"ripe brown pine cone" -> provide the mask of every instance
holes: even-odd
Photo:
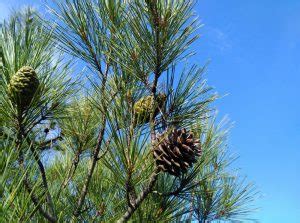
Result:
[[[34,69],[28,66],[24,66],[15,73],[11,78],[10,82],[8,86],[8,94],[11,99],[18,107],[18,108],[22,110],[29,106],[30,103],[39,85],[39,81],[36,73]]]
[[[157,134],[156,141],[156,146],[153,152],[153,154],[156,164],[161,171],[167,172],[172,175],[177,176],[185,172],[197,161],[197,157],[201,155],[201,147],[200,140],[195,140],[192,132],[188,132],[184,129],[175,129],[170,133],[166,132],[162,134]]]

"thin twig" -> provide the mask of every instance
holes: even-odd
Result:
[[[57,222],[57,221],[56,217],[54,217],[48,213],[48,212],[43,209],[40,203],[38,198],[37,198],[33,192],[33,191],[29,183],[28,176],[25,176],[24,180],[24,184],[26,189],[30,195],[32,201],[39,211],[49,222],[53,223]]]
[[[40,150],[46,150],[46,149],[50,144],[50,146],[54,143],[59,140],[62,140],[63,139],[62,136],[58,136],[56,137],[43,142],[38,145]]]
[[[135,201],[135,203],[134,203],[129,207],[128,208],[126,212],[117,222],[117,223],[121,223],[126,222],[129,220],[132,215],[144,200],[152,190],[154,186],[157,179],[157,174],[158,176],[159,171],[157,168],[154,173],[151,175],[149,183],[145,189],[144,187],[144,189]]]
[[[81,152],[81,150],[78,150],[75,155],[75,156],[72,161],[72,163],[67,173],[66,177],[61,184],[59,189],[58,191],[58,195],[57,193],[56,198],[57,200],[60,196],[60,195],[64,188],[65,189],[69,182],[72,178],[75,173],[76,170],[78,165]]]
[[[78,217],[80,215],[83,204],[88,191],[88,189],[96,164],[99,159],[99,154],[104,137],[104,135],[106,127],[106,105],[104,108],[102,119],[102,125],[103,125],[99,132],[97,143],[93,152],[92,161],[92,163],[89,169],[87,177],[85,181],[78,200],[77,205],[73,214],[74,217]],[[103,73],[101,65],[98,60],[96,53],[93,49],[90,42],[87,37],[87,35],[83,29],[84,32],[80,35],[87,46],[89,51],[98,70],[102,77],[102,82],[101,93],[104,93],[110,64],[106,62],[106,67],[104,73]]]
[[[99,63],[97,56],[90,42],[84,29],[81,30],[83,31],[79,34],[82,39],[87,46],[88,47],[88,51],[89,51],[92,57],[94,65],[96,65],[97,70],[98,70],[104,80],[106,76],[104,73],[103,74],[101,63]]]
[[[43,208],[40,203],[40,200],[36,197],[32,188],[29,182],[28,175],[25,169],[24,165],[24,161],[23,152],[20,150],[21,144],[18,143],[17,147],[19,151],[19,161],[18,159],[19,165],[23,170],[25,174],[23,182],[25,187],[25,188],[29,194],[32,201],[42,216],[44,216],[49,222],[53,223],[57,222],[57,219],[45,210]]]
[[[131,179],[132,175],[131,170],[128,174],[126,182],[126,195],[127,199],[128,207],[133,207],[135,203],[137,198],[136,197],[135,188],[132,184],[132,180]]]
[[[56,216],[54,205],[51,194],[50,195],[48,184],[46,175],[44,166],[40,159],[38,154],[33,147],[31,142],[29,138],[27,138],[27,141],[29,145],[30,149],[31,153],[32,152],[37,163],[41,174],[43,186],[45,189],[47,196],[48,205],[49,205],[53,216]]]
[[[39,168],[42,174],[43,183],[47,194],[47,198],[49,203],[52,210],[52,214],[49,213],[45,210],[44,210],[40,204],[39,200],[34,194],[29,182],[28,175],[25,169],[24,162],[24,157],[23,152],[21,147],[24,139],[25,138],[27,139],[27,143],[31,141],[27,137],[27,132],[26,134],[22,125],[23,120],[22,116],[22,112],[18,112],[18,124],[17,143],[17,151],[19,151],[19,159],[18,161],[20,166],[24,171],[25,172],[24,183],[25,188],[28,192],[30,195],[32,201],[42,215],[49,221],[54,223],[57,222],[57,217],[55,216],[54,207],[52,201],[51,196],[49,192],[45,173],[43,165],[36,154],[34,152],[35,159],[40,162],[38,162]],[[30,149],[33,149],[32,145],[30,142],[29,144]]]
[[[74,216],[77,217],[80,215],[82,207],[84,203],[85,198],[88,191],[88,189],[92,176],[98,160],[98,156],[100,151],[102,142],[104,138],[105,126],[106,119],[104,115],[102,120],[103,126],[100,131],[98,137],[96,146],[93,153],[92,159],[92,163],[89,169],[87,177],[85,181],[78,200],[76,209],[75,210],[73,213]]]

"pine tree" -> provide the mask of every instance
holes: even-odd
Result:
[[[228,129],[224,122],[217,124],[212,104],[218,97],[202,78],[205,68],[185,63],[193,54],[191,46],[198,38],[195,31],[201,26],[193,12],[194,1],[120,0],[63,0],[52,3],[51,15],[44,18],[32,9],[15,13],[1,26],[0,33],[0,154],[0,222],[19,222],[199,222],[238,221],[251,220],[250,215],[254,209],[252,204],[258,195],[254,185],[246,182],[229,166],[235,158],[228,155],[226,140]],[[78,71],[83,64],[85,69]]]

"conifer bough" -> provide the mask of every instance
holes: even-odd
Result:
[[[39,81],[36,73],[34,69],[28,66],[24,66],[16,72],[12,77],[8,86],[8,94],[11,99],[17,106],[20,110],[23,110],[27,108],[32,100],[35,93],[39,85]]]
[[[196,157],[201,155],[201,145],[199,140],[195,140],[192,132],[188,132],[184,129],[175,129],[169,134],[167,129],[166,132],[162,134],[157,134],[157,138],[156,142],[157,144],[153,152],[153,155],[159,170],[163,171],[175,176],[179,176],[180,174],[185,172],[197,161]]]

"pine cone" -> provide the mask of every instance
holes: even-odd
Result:
[[[186,172],[188,168],[192,166],[196,161],[196,157],[201,155],[201,148],[200,141],[194,139],[192,132],[187,132],[184,128],[182,129],[174,130],[170,133],[157,134],[156,141],[157,145],[153,152],[153,154],[156,164],[161,171],[167,172],[172,175],[178,176],[182,173]]]
[[[37,75],[34,69],[28,66],[24,66],[13,75],[8,86],[8,92],[9,96],[14,103],[18,106],[18,108],[22,110],[28,107],[39,85],[39,81],[37,77]]]
[[[147,96],[142,98],[134,104],[134,113],[135,123],[138,124],[144,124],[149,122],[150,120],[152,109],[153,100],[153,96]],[[162,109],[166,101],[166,95],[164,94],[159,94],[157,97],[157,103],[158,104],[154,105],[158,107],[155,110],[154,117],[157,116],[160,110],[161,109]]]

